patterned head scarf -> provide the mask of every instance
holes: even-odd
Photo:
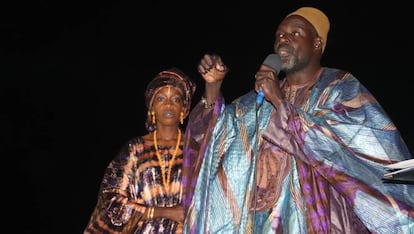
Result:
[[[320,10],[316,8],[310,7],[302,7],[286,16],[287,17],[291,15],[297,15],[301,16],[307,20],[314,27],[318,34],[323,40],[322,48],[322,52],[324,51],[327,41],[327,37],[330,27],[330,23],[328,17]]]
[[[184,118],[186,118],[190,110],[192,97],[196,89],[196,85],[191,78],[184,73],[178,68],[172,67],[172,68],[162,71],[147,85],[145,93],[145,103],[148,110],[147,115],[147,119],[145,124],[148,131],[150,132],[154,131],[156,127],[151,121],[151,116],[150,109],[152,106],[155,94],[162,88],[169,85],[177,88],[181,91],[184,96]]]

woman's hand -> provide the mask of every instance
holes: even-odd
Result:
[[[182,224],[184,221],[184,211],[182,205],[176,205],[178,206],[168,207],[154,207],[155,209],[154,208],[153,218],[163,217],[177,222]]]

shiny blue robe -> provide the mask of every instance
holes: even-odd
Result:
[[[242,96],[225,106],[223,97],[219,97],[213,110],[207,114],[200,103],[193,109],[187,126],[183,181],[184,187],[184,206],[187,218],[184,227],[185,233],[263,233],[414,233],[414,185],[386,183],[382,180],[387,165],[412,157],[397,128],[373,96],[352,74],[338,69],[325,68],[320,76],[311,82],[300,86],[291,86],[284,80],[280,83],[286,99],[277,110],[266,100],[260,108],[255,108],[256,93],[252,91]]]

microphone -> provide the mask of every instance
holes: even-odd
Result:
[[[280,58],[278,54],[272,53],[274,54],[269,54],[265,59],[262,64],[263,64],[271,68],[277,72],[279,72],[279,71],[281,67],[281,62]],[[264,98],[264,94],[262,90],[260,89],[259,89],[256,100],[257,107],[261,105],[263,102]]]

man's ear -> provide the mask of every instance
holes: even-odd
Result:
[[[315,40],[314,47],[317,49],[321,49],[322,47],[323,42],[321,37],[317,37]]]

